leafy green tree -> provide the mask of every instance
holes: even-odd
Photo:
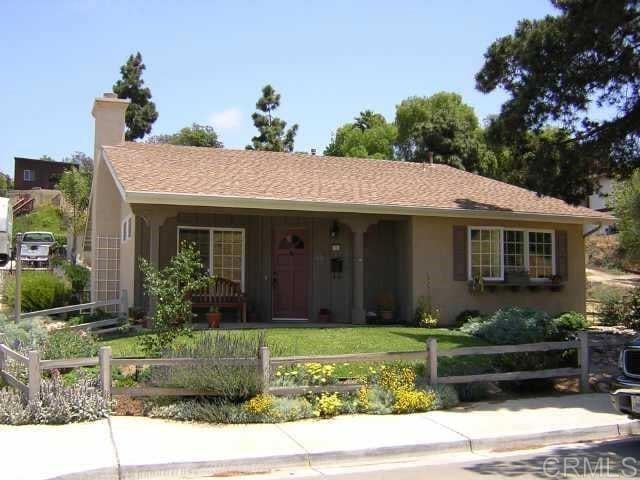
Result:
[[[0,173],[0,196],[4,197],[8,196],[8,191],[12,189],[13,189],[13,181],[9,175],[2,173]]]
[[[448,92],[441,92],[428,97],[411,97],[404,100],[396,107],[396,117],[395,121],[398,131],[397,146],[400,157],[407,161],[425,161],[429,152],[433,153],[435,162],[448,164],[458,168],[485,173],[491,171],[495,162],[492,152],[486,148],[479,122],[472,108],[463,102],[460,95]]]
[[[150,133],[153,124],[158,118],[155,103],[150,100],[152,97],[150,89],[144,86],[144,81],[141,76],[146,68],[139,51],[134,55],[130,55],[127,61],[120,69],[122,78],[115,83],[113,87],[113,92],[117,94],[118,98],[125,99],[131,99],[131,102],[127,109],[125,116],[125,120],[127,128],[125,135],[126,140],[130,141],[141,138]]]
[[[58,184],[58,188],[61,192],[65,200],[68,225],[72,233],[72,241],[71,245],[72,261],[75,265],[76,241],[76,236],[83,232],[86,225],[90,191],[91,187],[90,182],[90,177],[86,172],[76,168],[71,168],[63,173]]]
[[[394,146],[397,136],[397,130],[395,125],[388,123],[383,115],[367,110],[362,112],[355,118],[353,123],[348,123],[339,127],[331,142],[324,151],[325,155],[345,157],[359,157],[364,158],[368,157],[380,159],[394,159]]]
[[[589,157],[592,166],[590,170],[605,172],[611,169],[624,173],[638,165],[640,156],[640,54],[640,8],[637,0],[552,0],[559,13],[536,20],[520,20],[513,34],[500,38],[490,45],[485,55],[485,63],[476,76],[477,88],[486,93],[503,88],[511,97],[502,105],[500,117],[508,130],[522,134],[531,129],[536,130],[546,125],[561,125],[569,134],[569,141],[575,142]]]
[[[251,139],[252,145],[247,145],[246,149],[251,150],[261,150],[281,152],[292,152],[294,148],[294,142],[298,127],[297,123],[287,130],[286,129],[287,123],[278,117],[273,116],[274,111],[280,106],[280,101],[281,97],[270,84],[262,88],[262,95],[256,104],[257,111],[252,114],[253,123],[260,133]]]
[[[636,260],[640,260],[640,169],[636,169],[628,180],[616,183],[609,199],[609,206],[613,208],[614,213],[617,218],[617,226],[619,230],[620,245],[631,259]]]
[[[594,192],[594,177],[591,158],[575,143],[568,141],[570,137],[566,129],[547,127],[537,131],[527,131],[516,135],[511,131],[506,130],[499,118],[491,119],[485,131],[486,142],[496,158],[496,165],[490,175],[497,179],[535,191],[540,194],[560,198],[572,204],[578,204]]]
[[[166,144],[203,147],[223,148],[223,143],[218,138],[218,136],[214,129],[210,126],[193,123],[191,127],[182,128],[179,132],[173,134],[157,135],[149,138],[147,143],[162,144]]]
[[[40,160],[49,161],[56,161],[50,156],[45,154],[40,157]]]
[[[77,152],[72,153],[70,157],[65,157],[62,161],[69,163],[73,163],[77,165],[83,172],[88,174],[90,178],[93,174],[93,159],[88,155],[79,151],[75,151]]]

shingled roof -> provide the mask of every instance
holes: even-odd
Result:
[[[125,198],[131,203],[150,203],[233,206],[243,207],[409,214],[414,215],[435,215],[468,216],[472,214],[502,218],[511,216],[545,218],[586,223],[612,221],[611,215],[582,207],[572,206],[561,200],[537,194],[531,191],[441,164],[427,165],[406,162],[255,151],[162,145],[128,142],[121,145],[103,147],[106,159]]]

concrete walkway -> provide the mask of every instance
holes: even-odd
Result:
[[[98,422],[61,426],[0,427],[0,470],[2,480],[77,479],[124,479],[210,476],[215,473],[265,472],[275,468],[333,464],[354,464],[416,458],[431,454],[496,450],[509,450],[571,442],[617,438],[640,433],[640,422],[630,420],[612,410],[607,394],[587,394],[477,404],[452,410],[401,416],[345,416],[327,420],[312,420],[276,425],[233,425],[221,426],[183,423],[136,417],[116,417]]]

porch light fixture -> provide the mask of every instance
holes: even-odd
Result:
[[[339,227],[338,222],[334,220],[334,221],[331,228],[330,233],[331,238],[336,238],[339,232]]]

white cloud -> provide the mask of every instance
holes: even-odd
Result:
[[[215,128],[219,130],[229,130],[237,128],[241,125],[242,117],[241,111],[235,107],[231,107],[218,112],[214,112],[209,118],[209,123]]]

